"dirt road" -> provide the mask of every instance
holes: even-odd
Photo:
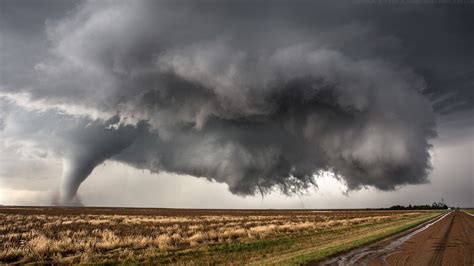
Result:
[[[474,265],[474,217],[463,212],[457,211],[453,211],[437,220],[417,229],[410,233],[388,239],[364,248],[357,250],[322,263],[324,265],[467,265],[471,266]]]

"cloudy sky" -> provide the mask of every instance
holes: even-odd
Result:
[[[444,198],[449,205],[474,206],[473,150],[474,146],[474,27],[474,4],[373,4],[351,1],[121,1],[0,0],[0,204],[22,205],[79,204],[90,206],[133,206],[219,208],[305,208],[386,207],[396,204],[426,204]]]

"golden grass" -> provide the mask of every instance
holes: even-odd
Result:
[[[306,235],[329,230],[348,228],[358,225],[387,223],[394,219],[401,219],[421,216],[422,212],[388,212],[384,211],[374,212],[352,211],[354,212],[304,212],[294,215],[254,215],[196,215],[192,216],[126,215],[97,215],[93,214],[63,215],[10,214],[0,213],[0,262],[8,263],[12,262],[83,263],[99,262],[112,257],[120,260],[146,256],[159,253],[175,252],[183,250],[194,249],[219,244],[244,243],[288,236]]]

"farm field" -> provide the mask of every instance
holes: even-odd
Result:
[[[138,262],[175,264],[200,263],[222,263],[239,262],[252,264],[299,263],[320,261],[332,255],[367,244],[415,226],[440,215],[443,212],[431,211],[385,211],[363,210],[320,211],[302,210],[219,210],[173,209],[117,208],[18,207],[0,207],[0,263],[111,263],[116,262],[127,263]]]

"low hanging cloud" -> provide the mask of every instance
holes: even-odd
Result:
[[[278,186],[283,193],[296,193],[314,184],[315,175],[321,171],[332,171],[352,189],[368,186],[390,191],[400,185],[425,183],[430,166],[430,141],[435,135],[435,117],[431,103],[423,93],[426,88],[425,80],[408,66],[378,56],[372,48],[381,46],[387,48],[386,42],[393,39],[368,26],[352,23],[332,28],[306,29],[298,27],[283,17],[275,19],[271,27],[257,23],[252,28],[244,21],[231,15],[226,8],[209,9],[193,4],[147,1],[93,1],[80,4],[66,18],[46,24],[50,46],[43,59],[35,65],[28,85],[5,81],[1,86],[2,128],[1,135],[6,139],[25,139],[64,158],[60,201],[66,205],[72,202],[80,185],[96,166],[107,160],[113,160],[154,172],[164,171],[201,177],[228,184],[230,192],[242,195],[263,194]],[[371,43],[366,48],[346,45],[362,39]]]

